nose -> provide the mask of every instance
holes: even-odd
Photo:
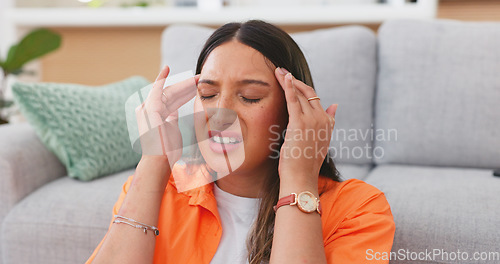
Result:
[[[222,131],[225,130],[232,125],[236,121],[237,113],[234,109],[233,97],[225,95],[221,95],[217,101],[217,108],[208,108],[207,110],[209,117],[210,126],[211,130],[218,130]]]

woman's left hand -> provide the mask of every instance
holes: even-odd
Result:
[[[324,111],[318,99],[307,101],[308,98],[316,97],[317,95],[313,88],[296,79],[287,71],[282,68],[275,69],[275,75],[277,79],[284,91],[287,103],[287,108],[289,115],[289,120],[283,145],[280,151],[280,157],[278,170],[281,182],[308,183],[317,184],[318,177],[321,166],[328,152],[331,136],[335,123],[335,115],[338,104],[332,104]]]

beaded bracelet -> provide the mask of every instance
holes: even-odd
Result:
[[[119,219],[116,219],[112,222],[115,223],[121,223],[129,225],[136,228],[141,229],[143,230],[145,234],[147,234],[147,230],[149,230],[153,231],[154,235],[157,236],[159,235],[159,231],[157,227],[145,224],[137,221],[133,219],[129,218],[119,215],[115,215],[114,217]],[[122,219],[126,220],[127,221],[119,220]]]

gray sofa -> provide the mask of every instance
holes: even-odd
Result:
[[[492,175],[493,168],[500,168],[500,23],[468,23],[453,21],[426,21],[397,20],[384,23],[376,36],[369,28],[350,26],[292,34],[308,58],[317,91],[324,107],[338,102],[337,121],[331,151],[344,178],[359,178],[377,187],[386,194],[397,224],[391,263],[436,263],[499,263],[500,239],[500,178]],[[66,170],[56,157],[44,147],[28,123],[0,126],[0,219],[2,226],[0,236],[1,264],[24,263],[83,263],[105,234],[110,221],[112,207],[127,177],[133,174],[133,168],[89,182],[82,182],[65,177]],[[162,62],[171,66],[173,73],[194,69],[197,54],[212,29],[179,25],[165,29],[162,46]],[[382,257],[374,252],[367,252],[367,260]]]

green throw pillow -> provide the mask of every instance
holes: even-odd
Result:
[[[87,181],[135,166],[139,162],[141,155],[133,151],[129,139],[125,114],[125,103],[128,97],[150,83],[142,77],[132,77],[122,81],[102,86],[93,87],[74,84],[46,83],[17,83],[13,85],[13,90],[14,101],[47,148],[53,152],[67,168],[68,176],[81,180]]]

